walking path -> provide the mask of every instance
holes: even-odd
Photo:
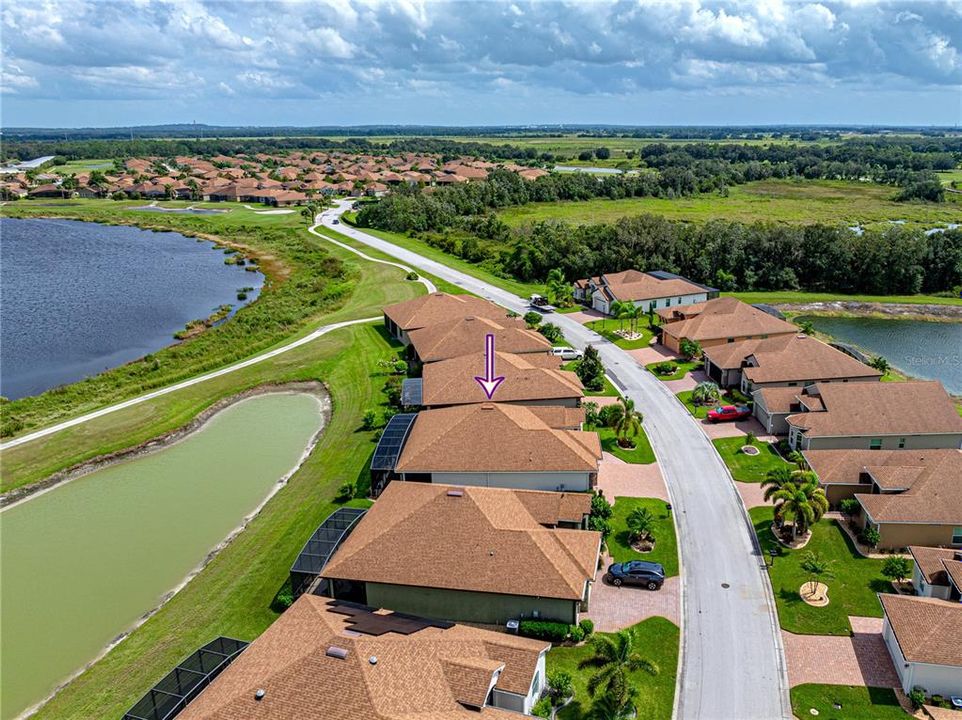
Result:
[[[575,348],[595,345],[613,383],[645,413],[645,426],[668,488],[681,547],[682,579],[682,654],[676,694],[676,718],[767,720],[791,717],[784,657],[772,592],[764,562],[745,509],[728,470],[699,426],[661,381],[641,367],[631,355],[562,313],[551,317]],[[324,225],[410,265],[521,314],[528,310],[526,300],[422,255],[352,227],[332,224],[351,204],[342,200],[336,209],[324,210],[320,219]]]

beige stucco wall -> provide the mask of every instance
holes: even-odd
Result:
[[[472,622],[503,625],[508,619],[531,618],[536,611],[541,618],[571,623],[577,623],[577,601],[431,588],[383,584],[368,582],[366,588],[368,605],[426,617],[461,622]]]
[[[554,491],[558,491],[563,487],[564,491],[583,492],[591,488],[589,473],[558,472],[505,473],[452,473],[436,472],[431,474],[432,482],[437,483],[457,485]]]
[[[870,449],[870,443],[872,439],[882,439],[882,449],[889,450],[899,449],[899,443],[900,437],[904,437],[905,441],[904,449],[933,449],[944,448],[957,449],[962,447],[962,433],[951,435],[863,436],[821,437],[810,438],[803,435],[801,439],[801,449]]]
[[[931,546],[951,546],[953,525],[938,525],[886,523],[878,523],[878,527],[881,537],[878,549],[900,549],[910,545]]]

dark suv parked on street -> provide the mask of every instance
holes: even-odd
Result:
[[[643,586],[650,590],[659,590],[665,581],[665,572],[663,566],[658,563],[643,561],[631,561],[623,563],[615,563],[609,566],[605,577],[613,586],[630,585],[638,585]]]

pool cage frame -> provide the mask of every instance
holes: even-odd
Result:
[[[306,592],[322,595],[326,594],[326,582],[320,579],[320,575],[328,561],[340,544],[353,530],[366,512],[365,508],[341,507],[329,515],[308,540],[290,569],[290,579],[293,598],[296,599]]]

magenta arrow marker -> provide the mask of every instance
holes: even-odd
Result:
[[[485,338],[485,377],[475,376],[474,378],[485,392],[487,399],[491,399],[499,386],[506,379],[502,376],[495,376],[495,339],[493,334],[487,334]]]

